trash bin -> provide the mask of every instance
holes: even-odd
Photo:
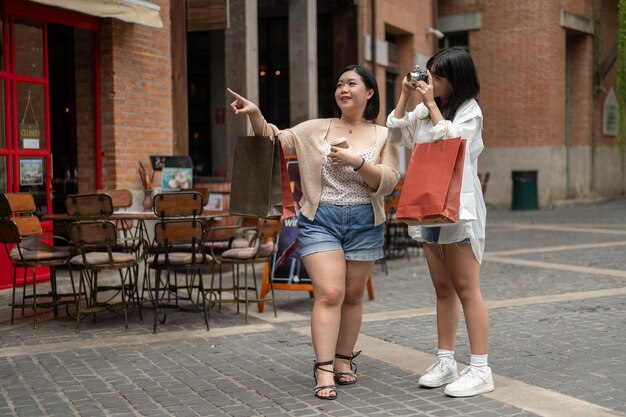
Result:
[[[513,171],[512,174],[513,185],[512,206],[512,210],[529,210],[538,208],[537,185],[537,171]]]

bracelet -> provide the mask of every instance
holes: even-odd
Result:
[[[364,157],[362,157],[362,162],[357,168],[353,168],[354,172],[356,172],[362,168],[366,161]]]

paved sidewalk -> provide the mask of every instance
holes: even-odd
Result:
[[[433,360],[436,341],[434,294],[424,260],[414,252],[409,259],[388,261],[388,276],[377,265],[374,281],[376,301],[366,301],[362,336],[358,343],[359,384],[340,388],[337,401],[321,401],[313,398],[312,351],[308,326],[312,301],[306,292],[277,292],[278,319],[270,311],[252,314],[247,326],[231,305],[212,311],[209,333],[205,330],[201,314],[172,310],[156,335],[151,334],[152,310],[144,310],[144,323],[140,323],[136,312],[130,315],[128,332],[119,317],[101,313],[95,323],[85,319],[80,333],[74,333],[74,322],[68,317],[53,318],[45,313],[37,330],[32,329],[30,316],[9,327],[8,291],[0,291],[0,416],[318,416],[548,416],[626,416],[626,277],[626,199],[595,204],[525,212],[490,210],[488,214],[487,248],[482,269],[482,291],[490,307],[491,329],[490,364],[496,376],[496,392],[463,400],[445,397],[442,389],[419,389],[416,381]],[[457,360],[467,364],[470,352],[463,320],[457,340]]]

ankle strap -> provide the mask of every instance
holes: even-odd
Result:
[[[333,360],[329,360],[331,361],[319,362],[314,362],[314,368],[317,369],[327,372],[331,372],[332,373],[334,371],[330,370],[321,368],[321,366],[326,366],[335,364]]]
[[[313,374],[316,385],[317,383],[317,375],[316,371],[319,370],[330,373],[334,374],[333,370],[332,370],[321,368],[321,366],[326,366],[335,364],[333,360],[329,360],[331,361],[319,362],[314,361]]]
[[[362,351],[356,351],[358,352],[354,352],[350,355],[344,355],[336,353],[335,355],[335,359],[336,358],[353,361],[351,360],[355,359],[358,355],[359,356]]]

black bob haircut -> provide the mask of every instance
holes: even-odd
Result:
[[[362,79],[365,84],[367,90],[371,89],[375,90],[373,96],[368,100],[363,116],[366,120],[375,120],[379,113],[380,109],[379,96],[379,92],[377,83],[373,73],[365,67],[358,65],[348,65],[340,71],[335,81],[335,89],[342,75],[348,71],[355,71]],[[341,112],[335,100],[333,100],[333,106],[336,117],[341,117]]]
[[[461,48],[457,47],[453,47],[438,52],[429,59],[427,63],[428,70],[433,74],[447,79],[452,89],[452,93],[447,103],[443,107],[438,97],[435,99],[445,119],[452,121],[459,107],[466,101],[477,97],[480,91],[480,86],[473,61],[468,52]]]

